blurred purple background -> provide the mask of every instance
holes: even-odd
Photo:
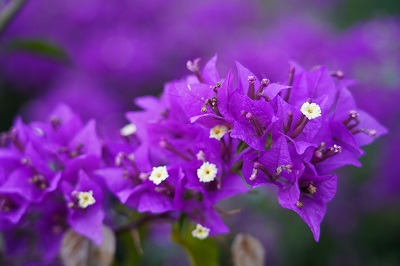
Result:
[[[267,261],[273,265],[400,265],[400,212],[400,176],[397,171],[397,153],[400,146],[400,108],[397,101],[400,95],[400,10],[397,1],[329,1],[315,0],[302,3],[293,0],[279,1],[242,1],[238,0],[200,1],[139,1],[121,0],[117,2],[98,0],[79,1],[75,0],[37,0],[28,2],[1,35],[0,66],[0,92],[1,130],[8,130],[16,113],[20,113],[25,120],[42,119],[60,102],[66,102],[86,119],[94,116],[104,129],[123,125],[123,112],[134,109],[133,100],[135,96],[161,93],[164,83],[187,74],[186,61],[200,56],[204,63],[216,53],[219,58],[219,66],[222,71],[229,69],[236,59],[256,73],[275,81],[285,79],[290,59],[308,68],[323,64],[334,70],[342,70],[345,76],[359,81],[352,89],[360,107],[368,111],[389,128],[390,133],[367,149],[362,169],[349,168],[340,173],[338,194],[329,206],[327,216],[322,226],[321,243],[314,243],[310,232],[295,215],[279,208],[275,199],[269,196],[272,192],[260,191],[260,195],[237,199],[228,206],[242,205],[243,213],[228,219],[235,232],[248,232],[260,238],[267,251]],[[159,260],[179,261],[180,253],[166,252],[172,248],[158,244]],[[157,258],[143,257],[142,265],[158,264]],[[153,241],[159,243],[168,239],[158,240],[156,236]]]

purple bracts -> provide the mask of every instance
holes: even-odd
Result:
[[[183,215],[198,225],[192,236],[201,238],[230,231],[220,216],[225,212],[216,206],[221,200],[250,191],[248,187],[277,186],[278,200],[282,207],[296,211],[310,228],[317,242],[320,235],[320,224],[326,212],[326,205],[335,196],[337,176],[331,172],[345,165],[361,166],[358,159],[364,152],[360,148],[386,133],[386,129],[363,110],[358,109],[348,88],[351,81],[332,75],[326,67],[316,67],[307,72],[294,62],[290,67],[287,81],[274,83],[266,78],[259,79],[241,64],[237,63],[237,73],[231,70],[221,79],[216,67],[216,56],[201,70],[199,58],[186,64],[193,74],[181,80],[167,83],[161,97],[146,96],[136,99],[135,103],[144,110],[126,113],[128,123],[112,136],[100,138],[97,132],[95,119],[85,122],[67,106],[59,105],[50,115],[47,121],[24,124],[20,118],[16,120],[11,130],[0,135],[0,229],[7,230],[6,243],[13,243],[5,250],[10,256],[24,249],[25,241],[13,241],[15,232],[34,226],[39,233],[46,228],[52,228],[46,237],[35,237],[36,244],[44,249],[53,246],[45,259],[50,260],[56,256],[62,234],[68,227],[99,244],[102,240],[103,222],[116,229],[120,225],[115,212],[116,203],[140,216],[168,218],[174,220]]]
[[[175,86],[185,112],[191,117],[191,121],[212,131],[216,125],[223,125],[232,141],[237,140],[244,149],[236,156],[237,160],[243,159],[243,174],[247,183],[254,187],[273,184],[279,187],[278,200],[283,207],[296,211],[310,227],[314,235],[315,240],[319,240],[319,227],[326,210],[326,203],[332,199],[336,190],[336,176],[331,174],[333,170],[346,165],[360,166],[358,159],[363,153],[360,147],[370,143],[379,136],[384,134],[388,131],[365,112],[357,108],[347,86],[351,81],[333,76],[326,67],[315,67],[310,71],[306,71],[296,64],[292,64],[289,70],[288,80],[284,83],[272,83],[266,78],[259,80],[247,69],[237,62],[238,84],[236,85],[231,71],[224,79],[208,84],[203,83],[210,76],[217,77],[215,66],[215,57],[205,67],[202,77],[195,73],[198,81],[188,78],[185,83],[177,82]]]

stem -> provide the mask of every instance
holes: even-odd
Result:
[[[3,34],[7,27],[10,23],[12,20],[25,4],[26,0],[14,0],[4,7],[4,8],[0,13],[0,35]]]
[[[124,232],[139,228],[141,226],[148,222],[152,222],[156,220],[160,220],[164,219],[168,220],[169,219],[173,219],[166,213],[162,214],[156,215],[147,215],[142,217],[138,220],[123,226],[115,230],[116,234],[124,233]]]
[[[294,67],[290,67],[289,71],[288,80],[288,84],[289,88],[286,93],[284,100],[287,102],[289,101],[290,94],[292,85],[293,85],[293,81],[294,77],[295,69]]]

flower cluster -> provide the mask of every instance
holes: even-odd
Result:
[[[197,225],[191,236],[200,239],[230,231],[219,215],[224,211],[215,206],[223,199],[248,192],[250,187],[273,185],[278,188],[278,199],[282,207],[296,211],[312,230],[315,240],[319,239],[319,227],[326,210],[326,205],[335,195],[337,178],[332,171],[345,165],[361,166],[357,158],[364,153],[359,149],[387,131],[365,112],[357,108],[347,87],[352,81],[344,79],[340,73],[330,72],[324,67],[317,67],[308,72],[295,63],[290,67],[288,79],[285,83],[273,83],[266,78],[260,79],[237,62],[237,75],[231,70],[224,78],[220,78],[214,56],[201,71],[198,60],[188,61],[187,68],[195,74],[167,84],[161,97],[146,96],[134,100],[141,110],[125,114],[129,123],[112,137],[99,138],[94,120],[85,123],[67,106],[59,105],[51,114],[46,122],[33,122],[26,125],[18,118],[10,131],[2,134],[0,142],[0,227],[4,232],[8,254],[22,254],[29,244],[20,238],[27,237],[20,231],[31,232],[39,243],[37,250],[46,250],[46,258],[50,259],[57,254],[62,234],[68,227],[97,243],[102,242],[102,224],[108,222],[114,229],[118,223],[112,210],[117,202],[137,212],[176,220],[183,215]]]
[[[321,222],[326,211],[326,204],[335,196],[337,177],[332,171],[346,165],[360,166],[358,159],[363,153],[360,147],[369,144],[377,137],[386,133],[386,129],[365,112],[358,109],[348,88],[354,81],[344,79],[342,72],[330,72],[326,67],[318,66],[308,72],[294,62],[290,67],[287,83],[272,83],[266,78],[258,79],[247,69],[237,62],[237,85],[234,85],[234,73],[230,71],[224,79],[220,79],[215,66],[216,58],[212,58],[205,67],[204,72],[200,72],[197,60],[188,63],[189,70],[193,71],[197,81],[192,76],[183,82],[176,82],[173,96],[179,98],[183,111],[190,119],[194,123],[210,130],[210,137],[226,141],[239,140],[238,160],[243,162],[243,176],[247,183],[253,187],[274,184],[278,189],[278,200],[282,207],[296,211],[312,230],[315,240],[319,239]],[[230,133],[221,138],[216,132]]]
[[[1,205],[0,228],[5,231],[7,252],[17,256],[29,246],[24,237],[36,239],[41,243],[36,250],[43,250],[50,258],[57,254],[58,243],[65,228],[69,227],[98,243],[101,242],[101,236],[98,232],[102,227],[104,216],[102,205],[102,199],[103,195],[101,187],[92,176],[92,171],[100,166],[102,155],[102,145],[96,131],[96,123],[92,120],[86,124],[66,106],[60,105],[50,116],[47,122],[34,122],[27,125],[17,118],[11,131],[1,134],[0,163],[1,176],[0,199]]]

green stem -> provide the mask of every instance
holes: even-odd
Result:
[[[120,234],[131,230],[136,229],[143,225],[147,223],[153,222],[157,220],[173,220],[169,215],[168,213],[163,213],[165,214],[151,215],[147,215],[143,216],[138,220],[134,221],[131,223],[125,225],[115,230],[116,234]]]
[[[10,2],[9,2],[0,13],[0,35],[3,33],[12,20],[21,9],[24,5],[26,2],[26,0],[14,0]]]
[[[191,232],[194,228],[194,224],[190,224],[187,216],[183,216],[178,222],[173,225],[172,234],[172,241],[182,247],[185,251],[188,258],[190,262],[191,266],[201,266],[205,265],[210,266],[219,266],[219,248],[216,242],[212,238],[208,238],[203,240],[195,239],[191,234]]]

